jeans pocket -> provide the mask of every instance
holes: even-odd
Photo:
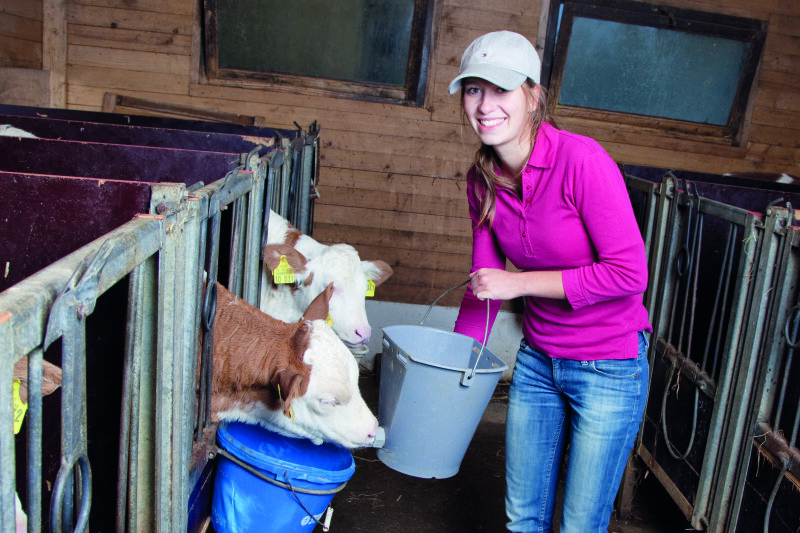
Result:
[[[624,379],[637,378],[640,370],[639,365],[639,357],[627,359],[606,359],[590,361],[589,366],[597,373],[610,377]]]

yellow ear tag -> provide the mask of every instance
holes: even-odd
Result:
[[[330,314],[328,314],[326,318],[326,323],[331,327],[333,327],[334,323],[332,318]]]
[[[13,381],[13,391],[14,413],[14,434],[18,434],[21,428],[28,405],[22,401],[19,394],[20,384],[21,384],[19,379]]]
[[[281,255],[278,265],[273,272],[273,277],[275,284],[290,284],[294,283],[294,272],[292,268],[289,264],[285,255]]]
[[[280,384],[278,384],[277,387],[279,398],[282,405],[284,402],[282,396]],[[293,424],[295,421],[293,409],[293,407],[289,407],[290,418]]]
[[[374,297],[376,285],[375,285],[374,281],[370,280],[367,280],[367,286],[366,297]]]

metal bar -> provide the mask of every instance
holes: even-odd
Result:
[[[0,315],[5,311],[13,310],[14,318],[13,325],[15,333],[15,354],[21,356],[30,352],[40,345],[44,336],[48,313],[56,296],[71,274],[88,255],[95,253],[106,240],[111,239],[120,241],[120,253],[113,255],[105,266],[98,281],[98,293],[104,292],[160,248],[162,236],[161,222],[157,219],[137,217],[119,228],[85,246],[0,293]],[[125,254],[121,253],[124,248]]]
[[[15,463],[15,454],[13,424],[14,417],[12,399],[12,385],[13,367],[16,360],[13,355],[16,351],[15,343],[14,318],[10,312],[4,311],[0,308],[0,375],[5,376],[0,389],[0,455],[8,466],[0,469],[0,531],[13,531],[15,526],[15,473],[13,467]]]
[[[248,216],[247,220],[246,239],[244,258],[244,279],[242,291],[242,296],[250,305],[258,306],[259,290],[259,277],[261,268],[261,250],[262,226],[264,217],[267,164],[261,164],[253,170],[253,184],[252,189],[248,197],[249,201],[247,208]]]
[[[729,330],[723,355],[717,387],[718,397],[722,400],[715,403],[709,426],[709,435],[721,435],[721,438],[707,440],[703,463],[703,467],[698,484],[694,512],[691,522],[694,527],[701,527],[708,522],[715,509],[710,508],[713,491],[718,488],[717,477],[721,474],[717,469],[721,450],[734,445],[735,437],[730,434],[732,420],[730,408],[732,399],[736,392],[737,369],[742,341],[742,330],[746,316],[748,299],[754,281],[751,275],[755,266],[757,240],[763,233],[759,214],[748,213],[748,220],[744,227],[744,240],[733,289],[733,298],[728,325]]]
[[[42,381],[43,351],[37,348],[28,355],[28,406],[26,416],[28,433],[27,444],[27,490],[28,512],[28,532],[37,532],[41,530],[42,497],[42,489],[40,481],[42,477],[42,461],[41,454],[43,434],[42,409]]]

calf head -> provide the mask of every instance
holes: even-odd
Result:
[[[365,404],[358,388],[358,365],[348,350],[327,324],[328,304],[334,289],[329,285],[309,305],[303,318],[295,323],[285,323],[273,318],[234,296],[218,284],[217,310],[215,317],[213,386],[212,391],[212,420],[235,420],[258,424],[287,436],[311,439],[314,443],[331,442],[350,448],[367,446],[373,442],[378,421]]]
[[[313,257],[307,258],[288,243],[264,245],[263,255],[266,268],[273,272],[277,267],[282,256],[286,257],[287,261],[294,271],[295,283],[292,288],[294,300],[300,308],[304,308],[328,286],[333,285],[333,291],[329,303],[329,310],[333,325],[333,331],[350,347],[366,345],[371,338],[371,330],[367,317],[365,301],[369,280],[377,287],[393,273],[392,269],[386,262],[379,260],[369,261],[361,260],[356,249],[346,243],[320,247],[318,252]]]

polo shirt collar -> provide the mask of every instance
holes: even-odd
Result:
[[[559,130],[547,122],[543,122],[539,127],[531,156],[528,163],[529,166],[541,168],[548,168],[554,166],[555,158],[557,153],[559,136],[558,134]]]

